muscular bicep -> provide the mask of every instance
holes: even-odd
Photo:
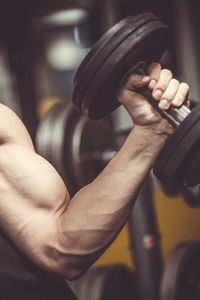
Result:
[[[69,196],[66,188],[62,180],[54,168],[44,159],[38,155],[32,150],[28,148],[13,144],[0,145],[0,223],[1,229],[5,231],[16,245],[32,259],[36,261],[39,259],[43,260],[41,248],[46,245],[53,245],[56,231],[57,214],[64,210],[69,200]]]

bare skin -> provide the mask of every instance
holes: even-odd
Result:
[[[135,88],[147,85],[152,91],[153,96],[162,109],[166,109],[171,105],[178,106],[182,105],[188,92],[188,85],[172,78],[172,73],[168,70],[162,70],[160,64],[154,63],[148,67],[149,76],[146,77],[134,74],[130,75],[118,94],[118,99],[126,108],[133,120],[134,126],[126,141],[120,150],[103,171],[93,182],[80,190],[71,200],[67,190],[62,180],[53,167],[43,158],[36,154],[30,138],[23,124],[15,114],[5,106],[0,105],[0,138],[1,142],[0,149],[0,227],[26,256],[41,268],[61,274],[67,279],[74,279],[84,273],[114,239],[126,221],[132,207],[141,184],[149,171],[152,167],[156,157],[167,138],[173,131],[172,126],[157,113],[147,102],[143,96],[135,93]],[[162,89],[161,94],[155,92]]]

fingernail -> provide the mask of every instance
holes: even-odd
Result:
[[[169,105],[169,104],[168,100],[164,99],[162,99],[159,103],[159,107],[162,109],[168,109]]]
[[[153,95],[156,100],[160,100],[162,93],[163,93],[162,90],[158,89],[153,93]]]
[[[179,105],[180,103],[179,104],[179,99],[178,98],[174,98],[172,102],[173,105]]]
[[[154,88],[156,84],[156,81],[152,79],[150,82],[148,87],[151,89],[155,89]]]
[[[142,82],[148,82],[150,78],[149,76],[145,76],[142,78]]]

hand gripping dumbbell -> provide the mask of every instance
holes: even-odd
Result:
[[[154,61],[158,61],[166,49],[169,37],[169,30],[168,26],[152,13],[143,13],[136,16],[131,16],[126,18],[107,31],[94,45],[81,64],[74,78],[74,85],[73,102],[83,113],[88,115],[92,119],[98,119],[103,117],[115,110],[120,104],[117,100],[117,92],[121,82],[125,76],[131,72],[144,73],[144,69],[141,65],[148,65]],[[156,101],[152,99],[147,87],[143,92],[153,106],[176,128],[173,134],[168,138],[155,163],[153,169],[155,174],[160,180],[166,190],[173,193],[179,191],[184,185],[193,186],[200,182],[200,129],[200,105],[198,105],[191,111],[185,106],[178,108],[171,107],[165,111],[160,110]]]

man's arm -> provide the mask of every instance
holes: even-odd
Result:
[[[172,126],[157,113],[153,109],[141,95],[137,95],[134,88],[148,84],[154,95],[157,87],[163,90],[162,97],[170,104],[175,98],[179,98],[179,104],[173,104],[178,106],[182,104],[188,91],[187,85],[173,82],[171,73],[167,70],[161,70],[160,65],[154,64],[149,71],[150,77],[144,79],[138,75],[131,75],[119,92],[118,99],[126,108],[133,119],[135,125],[121,149],[97,178],[91,183],[83,188],[71,199],[62,180],[53,167],[44,159],[35,153],[29,137],[21,121],[7,108],[0,106],[0,124],[2,139],[0,147],[0,226],[17,246],[23,252],[40,267],[63,274],[67,279],[73,279],[81,275],[99,256],[115,237],[125,222],[134,203],[139,188],[145,177],[151,168],[158,153],[162,147],[167,137],[173,130]]]

